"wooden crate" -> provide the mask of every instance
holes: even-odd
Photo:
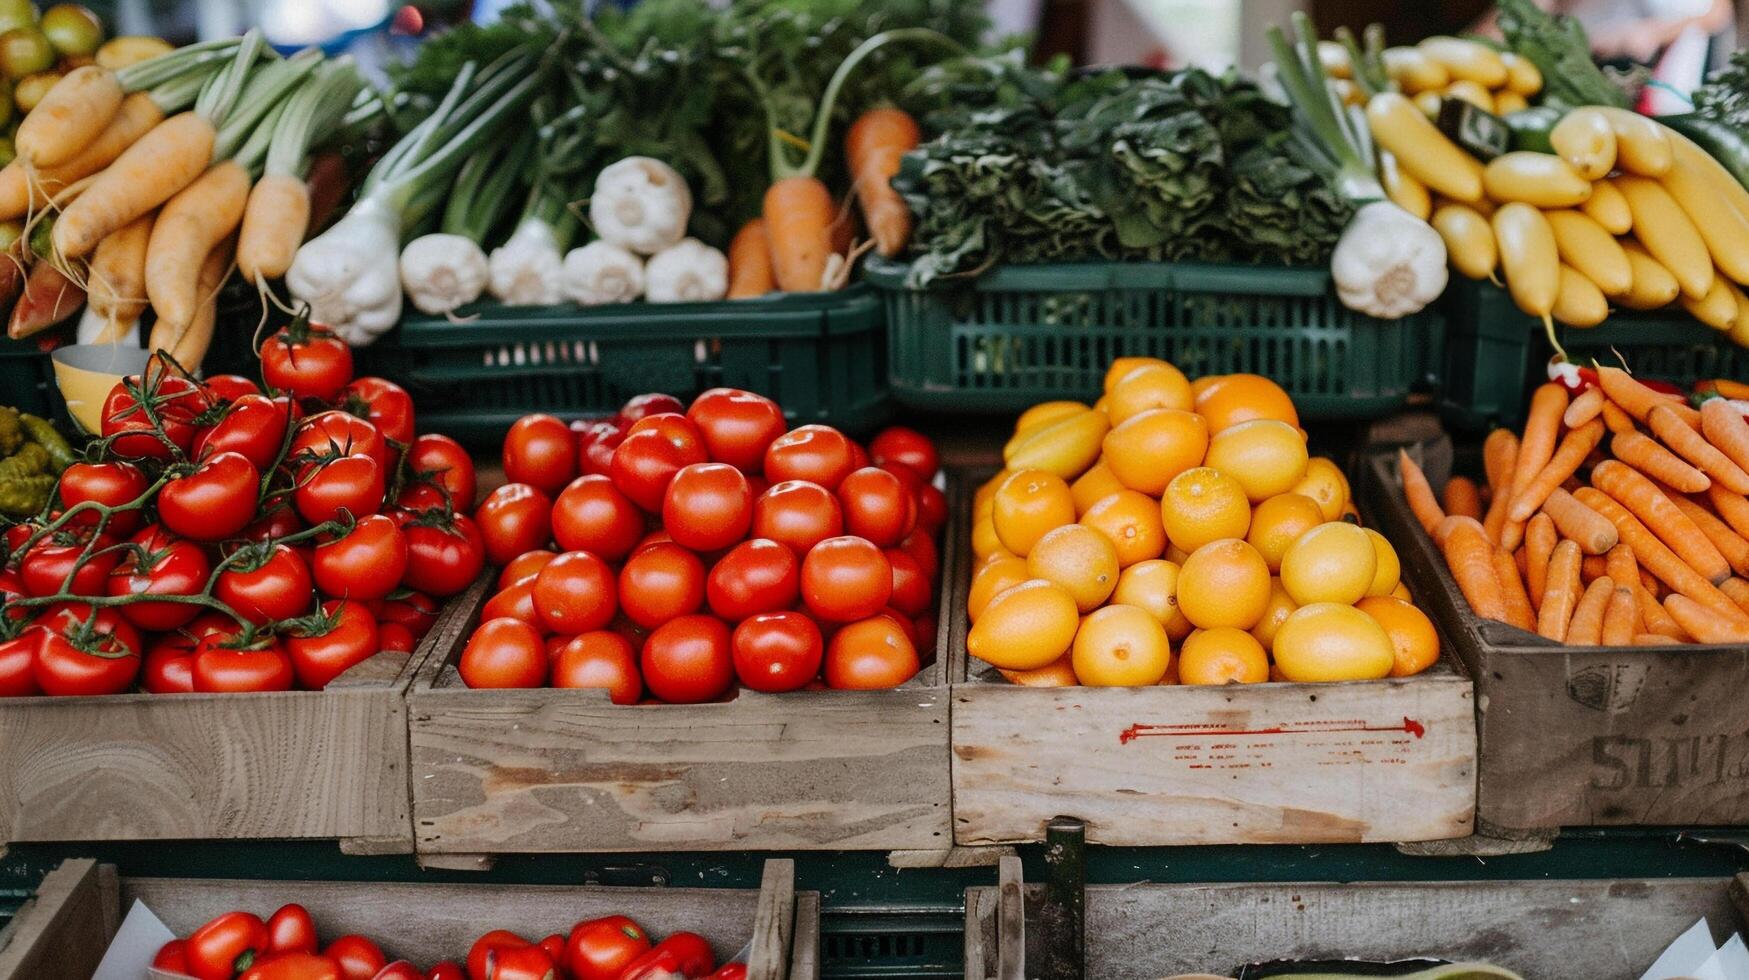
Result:
[[[818,977],[819,893],[795,891],[793,860],[767,860],[760,889],[642,888],[579,886],[479,885],[118,877],[114,867],[70,858],[45,877],[34,897],[0,933],[0,980],[84,980],[92,974],[126,912],[138,898],[176,934],[183,937],[218,914],[239,908],[265,915],[288,901],[308,907],[324,940],[355,932],[378,941],[390,958],[408,957],[424,968],[442,959],[462,959],[472,941],[490,928],[511,928],[533,938],[567,930],[577,921],[612,914],[627,914],[659,936],[682,930],[700,933],[725,960],[748,947],[749,977],[758,980],[814,980]]]
[[[1107,980],[1148,980],[1180,973],[1232,976],[1243,965],[1293,959],[1391,961],[1424,957],[1491,963],[1536,980],[1589,980],[1638,977],[1670,942],[1705,915],[1718,941],[1740,928],[1746,875],[1737,879],[1551,880],[1386,883],[1152,884],[1086,887],[1084,895],[1085,977]],[[1021,884],[1018,860],[1004,861],[1000,885],[967,890],[965,944],[966,977],[976,980],[1016,980],[1041,976],[1036,965],[1042,958],[1037,916],[1044,887]]]
[[[449,603],[414,654],[383,652],[352,668],[320,692],[13,698],[0,705],[0,842],[192,839],[339,838],[346,850],[375,853],[410,852],[413,840],[407,789],[406,694],[416,668],[431,652],[454,645],[477,590]]]
[[[1564,646],[1472,613],[1435,546],[1408,512],[1391,455],[1368,456],[1355,486],[1402,558],[1404,576],[1420,604],[1456,639],[1455,651],[1476,683],[1479,737],[1478,825],[1498,833],[1579,825],[1749,825],[1749,698],[1749,648],[1723,645],[1619,648]]]
[[[951,838],[946,664],[940,655],[906,686],[882,691],[802,691],[770,695],[744,689],[731,701],[696,705],[616,706],[602,690],[473,690],[462,684],[454,665],[459,649],[448,657],[433,656],[420,670],[409,695],[415,849],[423,856],[532,852],[694,850],[947,850]],[[943,583],[956,574],[952,547],[943,547]],[[959,532],[951,519],[943,540],[953,543]]]
[[[1089,842],[1136,846],[1237,843],[1398,842],[1466,837],[1473,831],[1475,736],[1471,683],[1449,656],[1412,678],[1328,684],[1271,683],[1230,687],[1034,688],[1015,686],[966,653],[965,597],[970,575],[970,555],[963,556],[944,617],[952,692],[952,770],[954,842],[962,846],[1041,841],[1046,821],[1063,814],[1086,821]],[[958,504],[969,509],[969,493]]]

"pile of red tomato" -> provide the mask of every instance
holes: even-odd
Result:
[[[693,932],[675,932],[658,943],[634,920],[620,914],[579,922],[566,935],[554,934],[536,942],[502,928],[482,934],[471,946],[462,964],[447,960],[423,971],[407,960],[390,961],[377,942],[357,934],[341,936],[321,947],[312,917],[302,905],[288,903],[265,920],[247,911],[230,911],[212,919],[184,939],[173,939],[160,949],[151,964],[155,969],[203,980],[576,980],[745,980],[746,964],[734,961],[720,966],[708,941]]]
[[[490,560],[504,568],[457,666],[468,686],[605,688],[614,703],[700,703],[728,696],[736,684],[765,693],[816,687],[870,689],[895,687],[915,675],[934,646],[938,532],[946,517],[946,498],[934,484],[939,462],[931,441],[910,429],[887,428],[864,447],[832,427],[807,424],[791,430],[776,402],[754,393],[721,387],[701,394],[689,406],[660,393],[633,398],[610,420],[567,424],[549,415],[528,415],[513,425],[502,447],[507,484],[489,493],[474,514]]]
[[[417,435],[408,392],[381,378],[353,377],[350,349],[326,331],[298,322],[270,338],[261,351],[265,392],[247,378],[220,375],[202,382],[158,367],[117,384],[104,404],[101,439],[62,474],[49,513],[4,529],[0,544],[0,696],[116,694],[140,687],[152,693],[314,690],[381,650],[410,651],[436,618],[438,599],[464,590],[483,570],[484,546],[469,516],[475,493],[474,464],[458,443],[441,435]]]

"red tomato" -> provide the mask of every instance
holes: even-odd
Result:
[[[503,618],[484,621],[470,637],[458,662],[458,670],[464,683],[473,688],[534,688],[543,686],[547,678],[548,661],[539,631],[520,620]]]
[[[785,546],[766,539],[753,539],[737,545],[721,558],[710,572],[706,590],[711,611],[728,622],[736,622],[757,614],[787,609],[795,605],[799,587],[799,564],[793,553]]]
[[[331,957],[307,953],[274,954],[258,961],[240,975],[239,980],[344,980],[341,968]]]
[[[34,623],[43,630],[38,637],[32,669],[34,680],[43,693],[53,696],[112,695],[126,691],[133,683],[140,668],[141,634],[111,608],[93,610],[88,606],[64,602],[50,607]]]
[[[239,972],[247,968],[267,950],[269,939],[267,927],[259,917],[247,912],[233,911],[221,915],[203,925],[186,939],[184,953],[192,975],[199,980],[231,980]]]
[[[359,455],[371,457],[385,474],[393,470],[395,460],[379,430],[370,422],[339,410],[328,410],[299,421],[289,449],[288,458],[305,459],[325,459],[337,456]]]
[[[933,587],[940,570],[939,551],[932,533],[920,526],[900,542],[899,548],[912,556],[918,563]]]
[[[41,693],[32,671],[37,649],[45,631],[39,629],[28,629],[17,636],[0,640],[0,698],[34,696]]]
[[[553,415],[534,414],[520,418],[510,428],[503,443],[502,460],[507,481],[519,483],[527,483],[550,495],[556,494],[577,476],[577,443],[569,428]]]
[[[98,463],[73,463],[61,473],[58,490],[63,506],[68,510],[88,500],[107,507],[114,507],[129,503],[141,497],[149,487],[148,479],[135,464],[121,461]],[[131,533],[140,524],[141,512],[136,510],[111,514],[107,529],[111,534],[125,535]],[[96,524],[97,514],[88,512],[73,516],[68,523],[89,526]]]
[[[536,608],[533,595],[533,580],[526,582],[514,584],[500,591],[488,600],[481,610],[481,621],[499,618],[509,618],[519,620],[533,627],[544,635],[549,631]]]
[[[810,550],[804,559],[801,572],[800,591],[804,604],[816,617],[833,622],[851,622],[872,616],[886,606],[891,595],[893,581],[891,567],[885,555],[878,547],[860,537],[840,536],[823,541]]]
[[[638,551],[624,564],[618,579],[619,602],[627,617],[640,626],[649,630],[679,616],[697,612],[705,602],[705,569],[699,557],[674,543],[658,543]]]
[[[766,448],[787,430],[787,425],[782,410],[775,401],[755,393],[729,388],[714,388],[699,394],[685,414],[701,432],[711,459],[745,472],[757,472],[762,468]]]
[[[672,934],[628,965],[621,976],[621,980],[666,980],[676,975],[688,978],[701,978],[713,971],[716,965],[714,954],[707,941],[695,933],[678,932]]]
[[[645,393],[633,397],[626,402],[612,420],[626,428],[645,417],[661,414],[684,414],[685,406],[677,397],[663,393]]]
[[[387,595],[399,584],[408,564],[408,543],[402,529],[387,515],[374,514],[359,518],[350,533],[338,537],[328,536],[318,539],[311,564],[314,583],[323,595],[358,600],[377,599]]]
[[[213,595],[241,615],[259,625],[296,617],[310,608],[313,588],[309,570],[303,559],[289,546],[281,544],[247,546],[248,554],[234,562],[218,576]]]
[[[329,944],[324,954],[339,964],[344,980],[371,980],[388,962],[386,956],[378,945],[366,937],[353,934],[341,936]]]
[[[628,429],[625,438],[615,450],[610,469],[613,482],[632,502],[649,513],[661,510],[668,484],[679,471],[687,466],[708,461],[708,455],[701,436],[695,427],[681,415],[661,414],[641,418]]]
[[[720,619],[705,615],[688,615],[676,618],[656,629],[645,641],[641,658],[641,672],[647,687],[655,697],[670,703],[700,703],[713,700],[726,692],[733,680],[729,629]]]
[[[612,569],[593,553],[572,550],[558,556],[540,570],[533,585],[534,602],[549,630],[554,633],[577,634],[600,629],[609,623],[617,610],[617,587]]]
[[[939,459],[933,442],[922,434],[902,426],[891,426],[879,432],[869,444],[869,452],[876,465],[881,465],[888,461],[896,461],[910,468],[926,482],[934,477],[939,469]]]
[[[414,411],[413,400],[407,391],[391,381],[378,377],[356,378],[344,387],[338,397],[341,410],[368,420],[375,425],[385,438],[398,445],[408,445],[415,437]]]
[[[891,617],[878,615],[842,627],[832,636],[825,658],[825,679],[831,688],[864,690],[894,688],[910,679],[920,670],[920,662],[909,629]]]
[[[233,636],[240,632],[240,627],[226,614],[207,611],[179,630],[161,635],[154,640],[146,652],[142,669],[142,684],[148,692],[157,694],[190,693],[194,691],[192,669],[194,655],[202,639],[208,635]]]
[[[610,475],[613,452],[624,439],[624,431],[612,421],[600,421],[587,424],[577,431],[579,470],[584,475]]]
[[[290,902],[275,911],[265,924],[269,935],[268,949],[275,953],[295,952],[314,953],[320,948],[313,919],[305,906]]]
[[[658,544],[673,543],[672,538],[665,529],[659,527],[646,533],[634,547],[632,553],[636,554]]]
[[[918,526],[932,534],[946,524],[948,507],[944,492],[932,484],[924,484],[917,489],[916,496],[917,518]]]
[[[340,519],[346,514],[356,518],[376,513],[382,506],[385,490],[383,471],[377,461],[366,455],[349,455],[307,464],[300,468],[294,502],[300,516],[312,525]]]
[[[724,463],[697,463],[683,468],[674,476],[666,490],[662,511],[664,527],[676,543],[699,552],[719,551],[743,539],[751,523],[753,498],[747,479],[740,471]]]
[[[551,685],[556,688],[588,689],[595,688],[608,690],[612,703],[623,705],[636,704],[642,695],[643,686],[638,669],[637,656],[631,643],[621,635],[610,631],[593,631],[573,637],[558,650],[551,667]]]
[[[813,620],[798,611],[767,612],[747,619],[737,626],[731,638],[733,663],[736,675],[743,685],[757,691],[772,693],[797,690],[818,676],[822,662],[823,640],[820,630]]]
[[[416,637],[423,637],[435,623],[440,607],[432,597],[415,591],[407,591],[385,599],[377,615],[380,623],[394,623],[403,626]]]
[[[916,522],[915,497],[899,477],[888,471],[873,467],[865,467],[848,474],[836,492],[843,508],[847,533],[865,538],[881,548],[893,547],[911,531]]]
[[[455,595],[466,589],[484,568],[484,546],[482,536],[471,518],[458,514],[446,519],[440,512],[429,512],[404,524],[402,529],[407,538],[409,559],[403,582],[406,587],[440,597]]]
[[[707,976],[704,980],[746,980],[748,973],[748,968],[747,964],[739,962],[725,964]]]
[[[544,493],[529,484],[509,483],[496,489],[490,493],[475,512],[474,519],[481,532],[487,558],[492,564],[503,565],[523,553],[543,547],[551,537],[552,500]]]
[[[556,973],[563,959],[565,936],[555,933],[544,938],[536,944],[547,954]]]
[[[208,634],[200,640],[192,661],[191,673],[195,692],[211,693],[266,692],[291,690],[295,677],[292,661],[278,641],[265,635],[247,641],[243,637]]]
[[[101,550],[102,541],[89,558],[81,562],[91,530],[85,528],[72,531],[58,531],[41,539],[24,554],[19,564],[19,578],[25,592],[34,597],[58,595],[71,574],[70,594],[93,597],[105,595],[108,576],[118,563],[120,557],[117,552]]]
[[[426,974],[424,980],[468,980],[463,968],[450,960],[434,965]]]
[[[159,491],[156,502],[160,519],[165,526],[179,535],[198,541],[217,541],[232,537],[247,527],[254,518],[260,486],[260,474],[253,463],[239,452],[221,452],[202,461],[196,469],[166,483]]]
[[[892,571],[892,591],[889,601],[892,607],[905,615],[913,617],[928,611],[932,603],[932,595],[929,577],[919,562],[908,552],[899,548],[890,548],[884,552]]]
[[[407,472],[415,477],[432,481],[447,493],[451,506],[459,512],[466,512],[472,509],[476,492],[476,478],[472,458],[460,444],[448,436],[427,433],[415,438],[407,451],[405,461]]]
[[[484,976],[489,980],[554,980],[556,965],[550,955],[540,945],[525,945],[520,947],[503,946],[492,947],[486,954],[487,972]]]
[[[241,535],[245,540],[260,542],[280,539],[305,529],[306,525],[296,511],[289,492],[270,497],[263,503],[260,515]]]
[[[842,510],[838,501],[832,494],[816,484],[804,481],[788,481],[775,484],[756,500],[751,531],[752,537],[772,539],[786,545],[797,554],[805,555],[816,543],[843,533],[844,526]]]
[[[515,584],[521,584],[531,581],[539,571],[557,555],[552,550],[538,549],[526,552],[507,562],[501,572],[497,582],[497,588],[501,591]]]
[[[608,561],[618,561],[626,556],[644,533],[645,516],[609,477],[598,475],[585,475],[568,484],[554,502],[551,515],[552,535],[560,547],[568,551],[590,551]]]
[[[417,639],[410,630],[398,623],[379,623],[379,644],[384,651],[411,653],[417,646]]]
[[[204,385],[214,397],[229,402],[235,402],[247,394],[260,394],[260,387],[252,380],[242,375],[230,374],[211,375],[203,379]]]
[[[622,915],[613,915],[580,922],[572,928],[567,938],[563,965],[573,980],[618,980],[625,967],[653,945],[647,933],[634,920]]]
[[[288,392],[295,397],[331,401],[353,377],[353,362],[350,348],[327,327],[298,318],[268,339],[260,350],[263,378],[271,388]]]
[[[913,622],[912,634],[916,648],[920,651],[931,651],[937,649],[939,621],[934,613],[927,613],[917,617]]]
[[[471,980],[487,980],[488,969],[487,956],[491,950],[502,947],[522,947],[530,945],[528,941],[515,933],[505,930],[499,929],[488,932],[477,939],[471,947],[466,958],[467,971]]]
[[[189,540],[172,540],[166,543],[139,543],[136,535],[136,547],[125,553],[121,561],[110,574],[107,583],[107,595],[114,596],[147,594],[152,595],[191,596],[202,594],[211,571],[211,565],[204,550]],[[203,609],[192,603],[160,602],[136,602],[116,608],[124,618],[145,630],[162,631],[174,629],[194,619]]]
[[[764,475],[775,483],[790,480],[804,480],[815,483],[830,491],[836,491],[840,483],[855,469],[853,443],[838,430],[822,425],[805,425],[792,430],[771,443],[766,452],[763,469]]]
[[[872,464],[872,460],[867,450],[858,442],[850,440],[851,458],[851,471],[863,468]]]
[[[290,657],[299,685],[310,690],[320,690],[345,671],[375,655],[380,649],[378,624],[371,612],[359,603],[336,598],[322,604],[320,621],[291,629],[284,638],[285,650]]]
[[[386,964],[371,980],[425,980],[426,974],[422,973],[412,962],[405,960],[397,960]]]
[[[172,939],[164,944],[155,955],[150,966],[154,968],[164,970],[185,976],[190,975],[190,968],[187,960],[185,939]]]
[[[265,472],[271,468],[279,456],[289,421],[297,417],[295,403],[288,398],[271,399],[261,394],[246,394],[231,403],[221,420],[212,427],[201,432],[193,444],[194,456],[199,459],[226,452],[236,452],[248,459],[257,471]]]
[[[108,445],[115,455],[133,458],[151,458],[165,460],[188,452],[195,434],[194,420],[211,406],[207,392],[182,376],[159,372],[148,383],[139,376],[131,376],[113,386],[102,407],[101,436],[112,440]],[[154,429],[154,418],[162,429],[161,435]]]

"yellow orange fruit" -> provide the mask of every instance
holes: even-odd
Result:
[[[1262,557],[1252,546],[1241,540],[1224,539],[1201,546],[1187,558],[1180,572],[1178,586],[1179,607],[1189,622],[1202,629],[1229,626],[1247,630],[1256,625],[1267,607],[1270,591],[1270,574]]]
[[[1268,679],[1269,663],[1264,647],[1249,633],[1230,626],[1195,631],[1184,640],[1179,652],[1178,667],[1179,682],[1186,685],[1222,685],[1232,683],[1262,683]]]
[[[1242,487],[1230,476],[1209,467],[1198,467],[1186,471],[1173,478],[1162,493],[1159,506],[1164,530],[1171,544],[1189,553],[1212,541],[1228,538],[1245,538],[1251,522],[1251,509]]]
[[[1227,377],[1226,375],[1204,375],[1192,381],[1191,388],[1193,399],[1200,399],[1207,390]]]
[[[1259,620],[1249,631],[1266,650],[1273,645],[1274,637],[1280,626],[1298,607],[1281,583],[1279,579],[1271,579],[1270,594],[1263,613]]]
[[[1118,424],[1144,411],[1163,408],[1190,411],[1194,402],[1189,381],[1178,369],[1164,361],[1135,367],[1119,379],[1106,395],[1106,410],[1113,424]]]
[[[1413,602],[1413,597],[1411,592],[1405,583],[1399,581],[1397,585],[1389,594],[1392,597],[1408,601]]]
[[[1374,577],[1366,592],[1366,596],[1388,596],[1399,586],[1401,570],[1400,560],[1394,548],[1382,534],[1370,528],[1362,528],[1375,548],[1376,568]]]
[[[1386,633],[1393,645],[1394,663],[1389,676],[1402,677],[1411,676],[1425,670],[1438,660],[1439,642],[1436,630],[1428,617],[1410,602],[1387,596],[1374,596],[1361,599],[1356,608],[1376,621]]]
[[[1180,566],[1189,556],[1189,552],[1172,543],[1169,538],[1167,548],[1161,557]]]
[[[1101,460],[1072,482],[1070,486],[1072,498],[1078,515],[1083,515],[1095,504],[1116,492],[1126,489],[1112,473],[1109,467]]]
[[[1177,596],[1180,566],[1174,562],[1158,559],[1140,562],[1123,570],[1110,599],[1112,603],[1139,607],[1153,615],[1164,627],[1170,639],[1179,640],[1194,629],[1178,607]]]
[[[1002,676],[1010,682],[1019,686],[1038,687],[1057,687],[1078,686],[1080,682],[1074,673],[1071,654],[1066,653],[1043,667],[1028,671],[998,669]]]
[[[1100,609],[1083,619],[1073,640],[1072,661],[1074,672],[1082,684],[1090,686],[1140,686],[1157,684],[1170,665],[1170,645],[1161,624],[1145,610],[1125,605],[1112,605]]]
[[[1390,675],[1396,661],[1395,649],[1390,638],[1376,620],[1353,606],[1330,602],[1318,602],[1300,607],[1276,631],[1273,646],[1274,661],[1285,680],[1297,682],[1313,682],[1376,679]]]
[[[1004,463],[1009,470],[1037,469],[1052,473],[1066,480],[1074,479],[1092,465],[1099,455],[1103,439],[1111,427],[1104,413],[1089,408],[1066,417],[1042,424],[1016,437],[1004,449]]]
[[[1011,473],[1006,470],[1001,470],[980,485],[975,492],[973,498],[973,509],[974,517],[988,514],[993,502],[995,492]]]
[[[1079,522],[1105,535],[1115,547],[1120,568],[1125,568],[1145,560],[1158,558],[1165,548],[1166,538],[1159,504],[1152,498],[1136,491],[1124,489],[1107,496],[1082,513]]]
[[[1000,593],[1031,578],[1026,560],[1012,555],[1006,555],[983,563],[973,573],[967,597],[967,614],[969,620],[975,622],[992,599]]]
[[[1022,470],[1012,474],[995,493],[992,526],[1001,546],[1023,558],[1044,534],[1054,528],[1075,522],[1075,511],[1067,483],[1059,476],[1039,470]]]
[[[1117,552],[1111,541],[1100,531],[1078,524],[1068,524],[1051,530],[1039,539],[1030,551],[1026,560],[1030,577],[1054,582],[1070,593],[1081,613],[1088,613],[1102,605],[1115,587],[1119,572]]]
[[[1255,419],[1228,427],[1211,437],[1204,464],[1234,477],[1245,490],[1248,499],[1254,503],[1290,491],[1304,477],[1308,464],[1307,445],[1297,429],[1285,422],[1272,419]]]
[[[1168,362],[1158,358],[1146,356],[1123,356],[1114,359],[1109,365],[1102,382],[1102,394],[1108,396],[1121,380],[1137,368],[1153,365],[1165,365],[1170,366]]]
[[[1350,489],[1346,477],[1333,461],[1325,457],[1313,457],[1308,460],[1305,476],[1289,491],[1304,495],[1317,502],[1325,521],[1339,520],[1349,500]]]
[[[1377,569],[1377,552],[1363,529],[1342,520],[1320,524],[1297,539],[1284,555],[1280,571],[1282,584],[1297,603],[1303,606],[1313,603],[1330,602],[1351,605],[1365,595],[1373,583]]]
[[[1174,476],[1201,463],[1208,447],[1208,430],[1202,417],[1193,413],[1171,409],[1155,409],[1132,416],[1106,434],[1102,446],[1104,463],[1126,488],[1157,496]]]
[[[1286,493],[1271,497],[1258,504],[1252,513],[1246,538],[1263,556],[1272,573],[1279,571],[1283,555],[1296,539],[1325,521],[1317,504],[1305,495]]]
[[[967,649],[971,655],[1002,669],[1033,670],[1046,666],[1069,649],[1081,621],[1073,597],[1058,585],[1047,581],[1034,579],[1005,590],[991,600],[967,634]]]
[[[1207,419],[1212,434],[1246,421],[1261,418],[1281,420],[1298,429],[1300,418],[1290,396],[1276,382],[1256,374],[1233,374],[1224,376],[1204,386],[1195,399],[1195,410]]]
[[[1023,411],[1016,421],[1014,429],[1015,436],[1026,433],[1039,427],[1086,411],[1091,406],[1075,401],[1059,400],[1038,403]]]
[[[974,521],[971,533],[971,546],[975,557],[981,561],[995,554],[1008,552],[997,536],[993,516],[986,515]]]

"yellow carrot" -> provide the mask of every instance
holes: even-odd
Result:
[[[147,306],[145,278],[147,245],[151,231],[154,215],[146,214],[108,236],[97,246],[87,272],[88,301],[93,312],[112,322],[127,322],[137,319]]]
[[[242,218],[250,187],[249,173],[234,160],[217,163],[166,203],[153,223],[146,256],[147,295],[158,316],[178,325],[193,321],[197,300],[197,282],[203,262],[218,243],[236,229]]]
[[[264,176],[249,190],[237,250],[237,265],[245,280],[257,284],[267,279],[276,279],[285,275],[308,230],[310,199],[306,183],[299,178],[283,174],[269,174]]]
[[[99,135],[120,109],[125,94],[114,72],[96,65],[84,65],[62,76],[18,125],[15,140],[17,155],[31,166],[41,168],[63,163],[77,154]]]

